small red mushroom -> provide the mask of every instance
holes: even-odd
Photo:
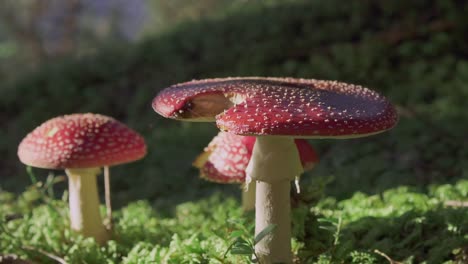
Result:
[[[193,121],[215,122],[221,130],[240,135],[257,137],[247,169],[247,181],[253,180],[257,181],[256,192],[256,235],[271,224],[276,224],[276,229],[255,245],[256,255],[262,263],[282,262],[291,264],[292,258],[290,240],[291,236],[290,205],[289,196],[290,182],[303,172],[298,151],[294,143],[294,138],[328,138],[341,139],[363,137],[381,133],[394,127],[398,120],[397,112],[388,100],[376,92],[361,86],[340,82],[309,79],[247,77],[198,80],[174,85],[163,90],[153,99],[152,108],[162,116],[178,120]]]
[[[251,157],[256,137],[250,136],[240,136],[235,134],[224,132],[219,132],[208,145],[204,150],[196,159],[192,164],[200,170],[200,177],[206,180],[226,184],[232,183],[242,185],[244,190],[242,193],[242,207],[245,211],[249,211],[255,209],[255,181],[248,185],[245,184],[246,176],[245,170]],[[296,139],[295,143],[298,149],[304,171],[311,170],[318,161],[317,154],[309,143],[303,139]]]
[[[18,148],[18,156],[22,163],[30,166],[49,169],[65,169],[69,179],[69,199],[71,228],[87,237],[94,237],[98,243],[104,243],[108,238],[107,231],[103,225],[99,211],[99,201],[96,180],[96,176],[100,171],[99,167],[108,166],[131,162],[143,158],[146,153],[146,146],[143,138],[137,133],[113,118],[97,114],[88,113],[67,115],[50,119],[35,129],[24,138]]]

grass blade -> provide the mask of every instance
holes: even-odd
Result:
[[[265,228],[259,233],[256,235],[254,240],[254,244],[256,244],[260,241],[267,235],[271,233],[276,229],[277,225],[275,224],[271,224]]]

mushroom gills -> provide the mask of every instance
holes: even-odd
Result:
[[[187,101],[182,108],[177,111],[176,112],[175,120],[176,119],[184,121],[201,122],[214,122],[217,115],[239,103],[243,102],[244,98],[240,95],[232,93],[227,94],[219,93],[205,93],[193,97]]]

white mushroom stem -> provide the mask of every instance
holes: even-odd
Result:
[[[255,245],[255,251],[261,263],[292,263],[291,242],[290,197],[290,182],[303,172],[303,168],[301,164],[299,154],[293,138],[283,137],[258,137],[254,146],[251,159],[246,170],[248,180],[256,180],[256,220],[255,233],[256,235],[270,225],[276,225],[276,229],[265,237]]]
[[[246,212],[256,209],[255,208],[256,186],[255,182],[251,182],[248,186],[244,183],[241,188],[242,190],[242,207],[245,213]]]
[[[88,168],[86,169],[65,169],[69,179],[69,194],[70,220],[71,228],[86,237],[94,237],[97,242],[101,244],[108,240],[108,234],[102,222],[102,221],[99,209],[99,202],[96,177],[100,170],[99,168]]]

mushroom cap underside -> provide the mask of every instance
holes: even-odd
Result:
[[[52,169],[77,168],[85,168],[116,165],[133,161],[140,159],[146,155],[146,145],[144,139],[139,134],[120,122],[110,117],[97,114],[85,113],[87,114],[77,114],[67,115],[50,119],[35,129],[23,139],[18,148],[18,157],[24,164],[36,167]]]
[[[233,78],[198,80],[175,85],[162,90],[154,99],[152,105],[155,111],[165,117],[188,121],[216,121],[218,127],[222,130],[241,135],[268,135],[289,136],[309,138],[326,138],[333,137],[337,138],[360,137],[382,132],[392,128],[399,120],[395,109],[387,99],[376,92],[361,86],[341,82],[310,79],[276,78],[249,77],[245,78]]]

